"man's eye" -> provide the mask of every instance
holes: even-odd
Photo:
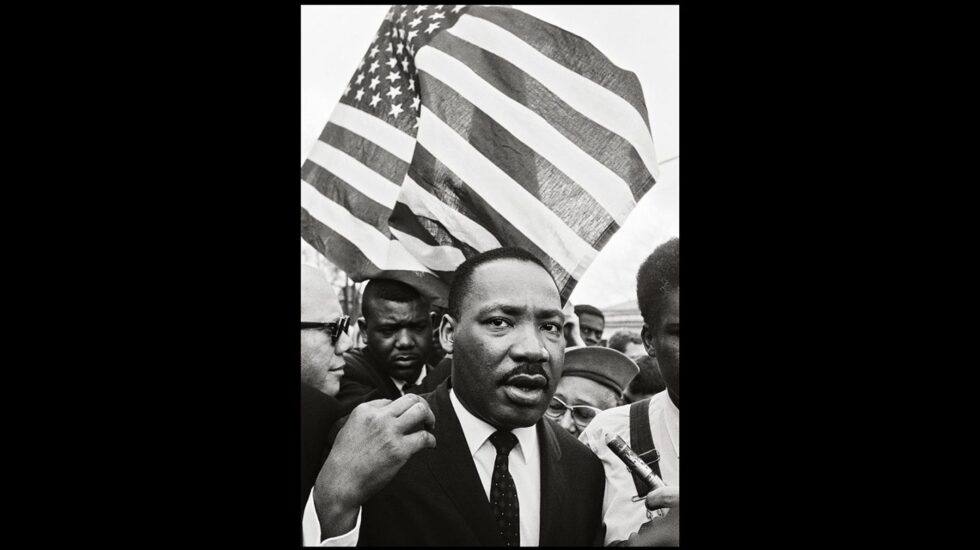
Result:
[[[506,327],[511,326],[511,323],[505,319],[499,318],[494,318],[487,321],[486,323],[495,328],[502,328]]]
[[[556,323],[546,323],[541,327],[545,330],[549,332],[560,332],[562,329],[561,325]]]

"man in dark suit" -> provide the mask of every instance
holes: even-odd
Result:
[[[346,364],[337,398],[342,406],[341,414],[346,414],[358,404],[375,399],[396,399],[407,393],[426,393],[433,390],[441,380],[429,379],[433,367],[426,365],[426,359],[430,356],[432,327],[428,300],[412,287],[402,282],[386,279],[371,279],[365,287],[362,299],[363,319],[358,319],[358,326],[366,341],[364,349],[352,349],[344,355]]]
[[[522,249],[502,248],[476,255],[458,266],[450,292],[449,309],[439,330],[442,347],[452,355],[452,378],[424,397],[435,415],[436,448],[421,450],[407,461],[391,482],[363,505],[358,545],[396,545],[583,546],[602,543],[601,506],[604,488],[603,468],[594,454],[569,434],[542,418],[561,376],[564,355],[563,318],[558,287],[541,261]],[[332,513],[353,516],[358,511],[349,507]],[[320,522],[331,523],[331,512],[325,510]]]
[[[301,488],[300,517],[310,498],[314,483],[319,494],[314,494],[318,507],[330,506],[338,502],[359,504],[372,495],[391,478],[410,456],[420,448],[434,446],[434,438],[421,428],[432,425],[432,414],[418,396],[405,396],[393,402],[378,400],[365,403],[355,408],[332,446],[328,435],[340,415],[340,406],[335,397],[344,365],[342,354],[351,347],[351,340],[347,332],[347,322],[335,293],[323,273],[305,264],[301,269],[301,389],[300,393],[301,459]],[[348,532],[353,525],[341,524],[334,527]],[[319,543],[321,538],[317,533],[308,543]]]

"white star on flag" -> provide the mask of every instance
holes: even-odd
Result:
[[[393,83],[393,82],[398,80],[401,78],[401,74],[396,71],[391,71],[387,77],[384,77],[389,80],[389,83]]]
[[[410,26],[414,28],[415,27],[422,22],[422,18],[421,17],[417,17],[410,22],[409,25]]]
[[[372,98],[370,104],[373,108],[381,99],[381,98],[379,94],[375,94]]]
[[[439,12],[437,12],[433,14],[428,17],[432,20],[439,19],[443,19],[444,17],[443,13]]]
[[[391,57],[385,64],[390,68],[395,68],[393,67],[397,64],[397,60],[395,57]]]
[[[427,7],[427,5],[418,5],[414,11],[416,13],[418,13],[425,10]]]
[[[407,40],[411,41],[416,35],[417,37],[418,31],[416,30],[411,30],[407,35]]]
[[[380,50],[379,50],[376,45],[375,47],[373,47],[369,55],[372,57],[374,57],[378,54]]]
[[[400,103],[396,104],[392,104],[390,109],[389,114],[394,116],[397,117],[403,110]]]
[[[429,25],[425,32],[430,35],[432,31],[438,28],[439,28],[440,24],[437,22]]]
[[[396,49],[396,53],[397,55],[401,55],[403,51],[404,47],[404,43],[400,42],[397,45]]]
[[[408,66],[409,62],[407,57],[405,58],[404,58],[401,64],[405,72],[408,72]]]
[[[412,104],[413,109],[418,110],[420,102],[420,97],[417,95],[413,97]]]
[[[376,71],[379,66],[379,63],[375,60],[376,61],[372,61],[372,63],[368,71],[368,72],[373,73]]]
[[[387,44],[386,51],[390,53],[393,51],[392,45],[390,42]]]
[[[371,82],[369,86],[369,88],[373,91],[378,84],[380,83],[380,79],[377,77],[373,77]]]
[[[355,100],[358,101],[361,99],[364,93],[364,90],[359,88],[356,94]]]
[[[414,91],[415,90],[414,79],[410,79],[409,82],[409,86],[408,84],[409,89]]]
[[[357,75],[357,77],[356,84],[360,84],[364,78],[364,74],[362,73],[361,73]]]
[[[466,5],[457,5],[454,9],[453,7],[452,13],[458,13],[458,12],[466,7]]]
[[[346,96],[349,92],[351,88],[350,84],[348,83],[342,95],[342,96]]]
[[[396,97],[402,93],[399,87],[391,87],[386,95],[388,95],[389,99],[393,100]]]

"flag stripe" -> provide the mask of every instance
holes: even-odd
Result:
[[[369,277],[381,270],[354,244],[340,233],[311,215],[305,208],[301,206],[301,237],[312,246],[325,255],[342,270],[353,277],[357,275]]]
[[[642,196],[653,184],[658,171],[655,150],[649,129],[635,108],[616,94],[549,59],[516,36],[485,20],[464,15],[455,26],[438,36],[429,44],[463,61],[483,79],[513,99],[526,105],[599,161],[610,168],[629,184],[635,198]],[[521,88],[515,89],[514,83],[518,83]]]
[[[328,144],[339,150],[347,153],[356,158],[361,159],[362,163],[396,185],[400,185],[403,177],[408,168],[408,164],[373,142],[346,129],[329,122],[320,136],[320,141]]]
[[[312,186],[315,190],[341,207],[345,208],[354,216],[365,223],[374,227],[386,238],[391,238],[388,229],[388,219],[391,214],[391,209],[378,203],[329,171],[312,162],[306,162],[301,179]]]
[[[430,269],[438,271],[450,272],[455,271],[456,267],[466,259],[458,248],[447,246],[432,246],[413,236],[391,227],[390,231],[421,263]]]
[[[574,174],[578,183],[601,204],[620,225],[635,205],[629,186],[613,172],[580,149],[539,116],[500,92],[478,77],[460,61],[436,48],[427,47],[419,50],[415,60],[419,70],[432,75],[451,87],[515,136],[566,174]]]
[[[543,205],[490,161],[475,151],[468,143],[427,108],[423,105],[418,137],[419,144],[429,150],[482,197],[500,214],[511,221],[518,230],[525,234],[576,279],[580,278],[585,269],[595,257],[596,251],[551,211]],[[427,48],[431,53],[437,50]]]
[[[492,162],[528,192],[561,218],[563,222],[589,242],[611,224],[618,226],[606,210],[578,185],[575,181],[513,135],[494,120],[446,85],[431,75],[424,75],[428,98],[432,98],[433,108],[438,110],[438,116],[458,134],[465,135],[470,146]]]
[[[502,7],[483,7],[475,6],[465,13],[489,21],[521,39],[543,55],[571,71],[609,90],[629,103],[640,114],[645,125],[649,128],[649,119],[639,80],[633,72],[621,69],[610,61],[603,53],[586,40],[574,34],[532,16],[518,9]]]
[[[414,149],[414,138],[376,117],[358,109],[339,102],[330,118],[331,122],[375,143],[406,163],[410,163]]]
[[[415,259],[396,241],[392,241],[375,227],[360,220],[344,208],[321,194],[309,184],[301,180],[301,205],[315,218],[337,230],[342,230],[343,235],[362,252],[372,264],[381,268],[420,271],[430,273],[424,266]]]
[[[500,247],[500,242],[489,232],[476,222],[467,217],[460,212],[451,208],[421,187],[410,177],[406,175],[399,200],[411,209],[416,215],[423,216],[438,222],[444,227],[447,232],[480,252]]]
[[[408,175],[425,191],[433,194],[440,200],[474,212],[479,223],[501,239],[501,246],[514,246],[524,249],[543,261],[548,268],[560,289],[567,290],[562,299],[567,298],[574,286],[569,273],[507,218],[498,212],[475,190],[425,148],[420,145],[416,150],[414,159]],[[437,188],[432,185],[432,181],[440,181],[444,186]],[[534,213],[529,211],[526,215],[530,216]]]
[[[373,170],[364,165],[360,160],[319,140],[311,151],[307,160],[325,168],[329,167],[333,174],[379,204],[390,209],[395,204],[399,190],[399,186],[393,183]]]

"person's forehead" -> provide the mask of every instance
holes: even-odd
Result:
[[[591,313],[585,312],[579,315],[580,324],[586,324],[596,326],[601,325],[605,322],[601,317]]]
[[[481,265],[473,271],[463,302],[464,310],[474,312],[484,308],[491,304],[498,304],[503,306],[530,307],[536,309],[561,310],[560,298],[556,286],[547,271],[532,262],[509,259],[504,259]]]
[[[301,320],[308,322],[327,322],[332,321],[342,314],[342,309],[336,296],[326,288],[319,286],[318,287],[304,288],[301,294]]]
[[[561,378],[557,387],[556,394],[564,397],[564,400],[569,404],[586,404],[597,406],[597,403],[612,393],[611,390],[592,380],[574,375],[566,375]]]
[[[402,302],[387,300],[380,298],[371,299],[370,314],[373,318],[381,319],[396,318],[400,319],[421,317],[428,318],[428,308],[425,303],[424,299],[420,298],[412,301]]]

